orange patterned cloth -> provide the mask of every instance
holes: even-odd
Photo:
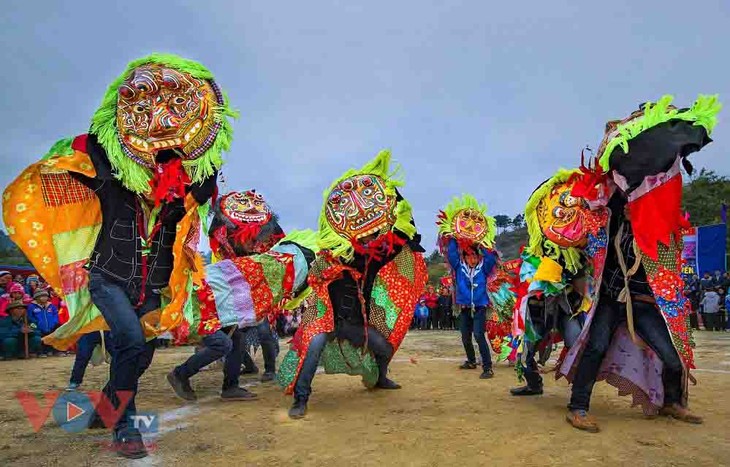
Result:
[[[101,224],[100,204],[94,192],[73,178],[69,173],[78,173],[91,178],[95,177],[96,173],[89,155],[85,152],[86,134],[57,144],[49,155],[25,169],[5,190],[3,196],[3,217],[9,236],[20,248],[40,274],[65,302],[68,308],[69,320],[52,334],[44,338],[45,343],[62,350],[69,348],[83,334],[108,328],[98,309],[92,303],[88,289],[88,272],[85,267],[94,248]],[[142,322],[147,336],[154,336],[180,325],[183,320],[182,308],[187,301],[193,279],[202,274],[202,263],[195,253],[198,240],[200,219],[197,210],[198,205],[189,194],[185,201],[186,215],[177,227],[177,235],[173,250],[175,258],[168,294],[169,303],[164,309],[146,314]]]

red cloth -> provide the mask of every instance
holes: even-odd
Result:
[[[429,308],[436,308],[438,304],[438,296],[435,292],[431,294],[427,293],[420,298],[425,301],[425,305]]]
[[[628,210],[635,239],[641,251],[652,259],[657,260],[658,242],[668,246],[672,235],[676,240],[680,239],[682,230],[691,226],[683,215],[681,208],[682,194],[682,174],[678,174],[664,184],[652,190],[628,204]]]

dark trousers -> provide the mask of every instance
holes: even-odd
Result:
[[[83,381],[86,369],[92,357],[95,347],[101,344],[102,340],[101,332],[96,331],[83,335],[78,341],[74,364],[71,372],[70,383],[81,385]],[[105,346],[111,355],[112,344],[109,332],[104,331]]]
[[[294,388],[294,395],[295,399],[302,399],[306,401],[311,394],[311,385],[319,363],[321,355],[328,341],[329,337],[327,333],[322,333],[314,336],[311,340],[301,369]],[[379,377],[378,382],[384,382],[387,378],[388,365],[393,353],[393,347],[381,333],[369,326],[368,329],[368,348],[373,354],[379,369]]]
[[[180,378],[187,379],[195,375],[204,367],[225,356],[223,390],[233,387],[239,387],[239,378],[242,354],[242,343],[243,335],[240,329],[236,328],[230,336],[225,331],[219,330],[212,334],[204,337],[202,340],[202,348],[181,365],[175,368],[175,372]]]
[[[441,319],[440,320],[440,328],[443,330],[452,328],[451,307],[438,307]]]
[[[721,311],[716,313],[702,313],[703,320],[706,330],[711,331],[717,330],[721,330]]]
[[[265,320],[257,326],[259,340],[262,350],[264,365],[264,369],[265,373],[276,373],[277,342],[272,333],[270,324],[269,324],[268,320]]]
[[[491,355],[485,334],[486,330],[486,307],[482,306],[476,306],[472,314],[471,308],[467,307],[462,307],[460,318],[460,326],[462,341],[466,353],[467,361],[472,363],[476,363],[475,350],[472,341],[472,335],[477,342],[482,362],[482,366],[485,371],[492,367]]]
[[[576,371],[572,386],[572,394],[568,408],[572,410],[589,410],[591,395],[601,364],[610,344],[613,335],[617,327],[626,318],[626,305],[602,296],[589,330],[589,338]],[[657,354],[663,363],[664,405],[681,402],[681,381],[683,370],[681,360],[673,344],[665,322],[659,311],[654,305],[633,300],[633,318],[636,332]]]
[[[108,280],[101,274],[91,269],[89,287],[92,300],[99,310],[110,328],[110,335],[113,346],[109,380],[103,391],[115,407],[119,408],[120,402],[116,391],[131,392],[131,397],[122,415],[116,424],[115,429],[117,431],[127,428],[129,417],[136,413],[135,397],[138,390],[138,380],[150,365],[154,354],[154,340],[147,342],[139,319],[145,314],[160,307],[160,295],[150,293],[140,308],[134,308],[124,288],[118,284]]]
[[[442,329],[442,322],[443,318],[442,315],[442,311],[440,307],[436,307],[431,309],[432,323],[432,328],[435,330]]]
[[[570,348],[575,342],[579,336],[582,329],[582,317],[571,317],[566,313],[558,313],[558,323],[553,324],[553,317],[548,317],[547,322],[543,317],[541,307],[536,307],[530,306],[530,317],[533,328],[540,337],[539,341],[526,343],[527,353],[525,357],[525,365],[524,376],[528,386],[534,389],[542,388],[543,381],[538,368],[536,357],[537,351],[543,340],[549,337],[549,333],[555,326],[562,335],[565,347]]]

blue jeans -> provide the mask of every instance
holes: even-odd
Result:
[[[312,392],[311,388],[311,384],[319,364],[321,355],[328,341],[328,333],[322,333],[314,336],[311,340],[304,361],[294,388],[294,395],[295,399],[301,399],[307,401]],[[368,348],[373,354],[379,369],[379,375],[378,382],[381,383],[387,379],[388,364],[393,354],[393,347],[384,336],[372,327],[368,327]]]
[[[71,372],[70,383],[74,383],[78,385],[82,384],[86,369],[92,357],[95,347],[101,344],[102,340],[101,336],[101,332],[96,331],[83,335],[78,341],[74,364]],[[104,331],[105,346],[111,355],[112,344],[109,331]]]
[[[265,320],[257,326],[258,334],[263,356],[265,370],[265,373],[275,373],[276,371],[277,343],[271,331],[271,327],[267,319]]]
[[[618,326],[626,317],[626,305],[602,296],[589,329],[589,338],[582,355],[573,381],[571,398],[568,408],[572,410],[589,410],[591,394],[597,375],[614,333]],[[654,305],[633,300],[633,318],[636,332],[663,362],[664,405],[681,402],[683,367],[678,354],[673,344],[663,317]]]
[[[195,375],[204,367],[225,356],[223,390],[230,388],[239,386],[239,378],[242,356],[242,343],[243,335],[240,329],[235,329],[230,337],[225,331],[219,330],[210,335],[206,336],[202,339],[203,347],[185,362],[174,370],[178,377],[183,379],[187,379]]]
[[[116,391],[127,391],[133,394],[115,427],[115,432],[126,428],[130,416],[136,413],[135,397],[138,390],[138,380],[150,365],[154,354],[154,340],[147,342],[139,318],[145,314],[160,307],[160,298],[158,294],[150,293],[140,308],[134,308],[123,286],[109,280],[92,268],[90,272],[89,290],[93,301],[103,316],[110,329],[110,336],[114,348],[110,370],[109,381],[103,391],[117,409],[120,404]]]
[[[467,361],[471,363],[476,363],[475,350],[472,341],[472,335],[477,342],[482,362],[483,371],[489,370],[492,366],[491,355],[485,335],[486,331],[486,307],[482,306],[476,306],[472,315],[471,308],[467,307],[462,307],[460,322],[460,326],[462,341],[466,353]]]

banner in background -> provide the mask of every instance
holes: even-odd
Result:
[[[684,262],[682,270],[682,274],[685,280],[686,281],[694,275],[697,274],[697,234],[695,233],[683,235],[683,245],[682,258]]]
[[[712,274],[716,271],[724,272],[726,269],[726,248],[727,226],[724,224],[697,227],[696,256],[696,267],[700,276],[707,272]]]

